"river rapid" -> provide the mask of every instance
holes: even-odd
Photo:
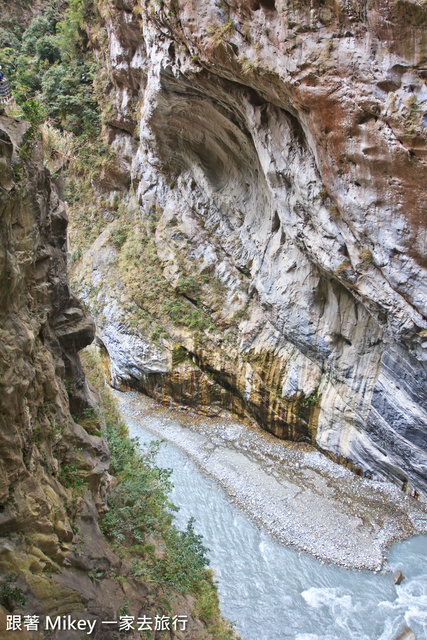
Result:
[[[201,533],[208,548],[211,565],[218,580],[221,609],[224,616],[235,623],[235,628],[243,640],[395,640],[407,625],[413,630],[418,640],[427,639],[427,536],[416,536],[394,545],[388,555],[388,561],[384,571],[350,570],[324,562],[277,541],[264,529],[255,525],[213,478],[208,475],[178,445],[165,442],[157,459],[158,465],[173,469],[171,480],[175,485],[170,498],[180,509],[176,517],[178,526],[184,528],[189,518],[194,516],[196,533]],[[147,414],[147,401],[136,394],[115,392],[131,437],[137,438],[142,446],[158,436],[164,437],[164,417],[154,409]],[[392,570],[400,568],[406,579],[399,585],[394,584]],[[136,409],[143,402],[142,418]]]

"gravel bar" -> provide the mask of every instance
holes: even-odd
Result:
[[[310,445],[279,440],[256,425],[249,425],[230,416],[209,418],[180,410],[161,407],[151,399],[136,392],[123,393],[115,391],[123,417],[137,421],[156,436],[167,440],[182,449],[205,471],[223,486],[232,502],[237,505],[259,526],[283,543],[313,555],[322,561],[354,569],[380,570],[385,566],[387,548],[394,542],[418,534],[427,534],[427,505],[408,496],[392,483],[363,478],[334,462]]]

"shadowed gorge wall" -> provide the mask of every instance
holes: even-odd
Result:
[[[148,616],[149,622],[164,614],[185,616],[185,631],[180,623],[174,638],[233,638],[233,633],[220,616],[218,599],[199,538],[192,531],[180,532],[173,527],[166,472],[156,469],[132,443],[99,374],[97,360],[86,355],[86,362],[103,402],[86,378],[77,352],[93,341],[96,326],[79,300],[71,293],[67,273],[67,213],[44,163],[38,138],[25,137],[29,124],[0,114],[0,636],[23,640],[78,640],[84,635],[99,640],[112,640],[118,636],[119,615]],[[26,629],[23,616],[35,616],[36,630]],[[16,616],[20,626],[10,629],[10,616]],[[127,637],[141,638],[134,624]],[[137,483],[137,500],[126,492]],[[116,620],[116,627],[102,625],[104,620]],[[113,439],[111,456],[106,437]],[[125,515],[132,511],[131,526]],[[116,477],[109,475],[110,461]]]
[[[24,143],[23,136],[29,125],[0,115],[2,168],[0,201],[1,255],[0,264],[1,306],[0,396],[1,400],[0,495],[0,567],[2,575],[15,574],[35,614],[65,607],[66,612],[75,613],[82,609],[85,596],[80,596],[88,589],[90,579],[79,573],[77,556],[73,555],[77,539],[74,521],[81,508],[85,513],[85,523],[79,533],[82,550],[81,564],[94,562],[94,556],[105,553],[97,523],[97,508],[103,507],[102,486],[108,484],[109,452],[104,438],[87,433],[77,422],[85,410],[91,410],[96,399],[89,390],[77,352],[93,340],[95,326],[69,288],[66,271],[66,213],[40,157],[31,153],[24,158],[17,156]],[[79,478],[86,480],[87,490],[76,503],[72,488]],[[81,532],[93,535],[93,552],[82,549],[88,541]],[[5,609],[0,606],[2,629],[5,629]],[[67,557],[68,577],[61,574]],[[42,637],[37,634],[28,632],[25,637]]]

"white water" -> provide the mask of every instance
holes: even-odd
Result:
[[[329,565],[323,565],[312,557],[280,544],[258,529],[233,504],[217,484],[199,469],[191,459],[177,447],[168,443],[163,446],[157,459],[158,465],[173,469],[172,481],[175,485],[170,498],[180,509],[177,515],[177,524],[183,529],[191,515],[196,519],[195,530],[203,535],[205,545],[210,549],[209,556],[219,583],[219,593],[222,613],[226,618],[235,622],[235,628],[243,640],[393,640],[406,625],[410,626],[419,640],[427,640],[427,538],[419,536],[394,546],[389,556],[390,569],[400,568],[406,578],[400,586],[395,586],[391,575],[352,571]],[[130,435],[144,444],[156,438],[137,422],[125,416]]]

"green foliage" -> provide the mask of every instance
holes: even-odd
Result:
[[[159,468],[154,465],[154,459],[160,445],[157,441],[152,443],[143,453],[138,450],[137,442],[123,435],[123,429],[118,428],[113,422],[108,422],[105,434],[109,443],[111,455],[111,470],[119,478],[120,482],[110,501],[110,510],[103,519],[102,524],[103,531],[118,544],[137,542],[144,542],[145,534],[154,531],[162,531],[171,524],[173,507],[166,496],[172,487],[169,481],[171,471]]]
[[[70,266],[81,259],[82,255],[82,251],[81,247],[78,247],[77,249],[73,251],[71,255],[69,260],[69,264]]]
[[[144,223],[136,212],[127,211],[120,218],[121,228],[112,233],[112,242],[120,249],[115,266],[131,297],[132,303],[130,324],[140,331],[146,332],[154,342],[160,341],[161,337],[167,335],[167,324],[172,323],[177,326],[183,326],[193,329],[212,331],[215,327],[208,312],[204,309],[201,298],[204,294],[204,285],[208,282],[215,295],[221,295],[222,289],[221,283],[205,274],[195,276],[187,274],[184,269],[174,289],[164,276],[162,263],[158,256],[155,242],[149,232],[152,218],[156,218],[157,210],[153,209]],[[131,233],[127,232],[131,228]]]
[[[242,320],[246,320],[250,318],[249,312],[248,309],[248,303],[246,303],[245,307],[237,311],[233,316],[232,320],[233,322]]]
[[[46,9],[45,15],[36,15],[21,33],[11,25],[0,29],[0,60],[5,76],[9,79],[12,91],[18,106],[22,106],[31,100],[35,100],[44,107],[45,119],[52,121],[62,130],[70,131],[77,135],[94,136],[100,133],[99,109],[94,94],[93,79],[98,70],[92,54],[87,47],[88,36],[82,26],[93,17],[94,8],[91,0],[70,0],[64,19],[60,21],[61,14],[54,4]]]
[[[50,67],[43,76],[41,83],[42,99],[48,110],[49,117],[54,119],[60,127],[77,135],[94,135],[99,132],[100,124],[97,106],[93,97],[93,77],[96,70],[95,62],[85,63],[78,60],[72,60],[66,64],[62,63]]]
[[[405,130],[409,135],[413,135],[418,132],[418,128],[420,124],[419,113],[418,111],[420,106],[417,101],[415,94],[413,94],[405,101],[404,124]]]
[[[30,122],[30,126],[24,136],[25,142],[19,152],[22,158],[27,155],[32,147],[34,142],[39,136],[40,126],[45,118],[45,112],[43,106],[33,98],[22,104],[22,109],[25,119]]]
[[[36,15],[32,20],[29,26],[25,31],[22,39],[23,43],[27,43],[33,39],[37,40],[39,38],[53,32],[53,24],[44,16],[40,15]],[[30,53],[34,54],[34,50]]]
[[[18,48],[20,46],[20,42],[16,36],[12,31],[4,29],[5,28],[0,28],[0,45],[1,49],[9,48],[14,49]]]
[[[179,279],[176,288],[177,292],[193,299],[198,298],[201,291],[201,285],[196,275],[182,275]]]
[[[119,195],[115,194],[112,201],[112,205],[111,205],[113,210],[116,211],[118,210],[120,201],[118,196]]]
[[[67,488],[71,488],[80,492],[84,489],[87,485],[84,479],[80,474],[78,469],[75,463],[68,463],[61,466],[59,474],[59,479],[62,485]]]
[[[116,229],[115,229],[112,234],[113,243],[116,248],[120,249],[126,241],[127,240],[128,230],[126,227],[120,227]]]
[[[328,193],[325,187],[322,187],[318,193],[315,198],[315,200],[319,201],[323,204],[325,203],[328,197]]]
[[[80,50],[82,41],[84,38],[84,30],[85,19],[89,17],[90,10],[93,8],[92,0],[70,0],[68,8],[65,15],[65,19],[57,25],[57,30],[59,37],[62,51],[65,59],[69,60],[74,58]]]
[[[189,303],[183,301],[178,298],[172,298],[163,302],[162,307],[167,315],[176,326],[185,326],[191,329],[207,330],[211,331],[215,329],[215,326],[210,319],[209,315],[199,308],[193,309]]]
[[[327,208],[332,220],[336,220],[340,219],[340,214],[339,210],[335,204],[332,204]]]
[[[45,17],[38,15],[33,18],[33,19],[23,35],[21,45],[21,54],[31,57],[36,55],[36,48],[38,40],[51,32],[51,26]]]
[[[45,118],[45,113],[42,105],[38,101],[31,99],[26,102],[22,104],[22,110],[26,120],[30,122],[31,126],[34,130],[38,129],[44,120]]]
[[[319,387],[317,386],[314,390],[309,396],[305,396],[304,392],[302,392],[300,397],[298,400],[299,406],[304,409],[309,410],[311,409],[311,407],[319,403],[320,400],[319,395]]]
[[[249,75],[254,73],[255,69],[255,64],[245,56],[243,55],[238,58],[238,61],[241,67],[243,75]]]
[[[88,573],[88,577],[95,581],[95,582],[99,582],[104,576],[105,572],[102,570],[98,569],[94,569],[89,572]]]
[[[22,589],[16,586],[16,582],[18,578],[18,574],[7,574],[0,585],[0,603],[9,611],[13,611],[17,605],[24,605],[28,599],[24,595]]]
[[[197,597],[193,613],[203,620],[209,633],[217,640],[240,640],[239,636],[233,631],[232,627],[221,618],[219,614],[219,604],[217,592],[212,582],[212,573],[208,570],[206,580],[200,582],[197,588]]]
[[[189,521],[186,530],[180,531],[172,524],[173,514],[176,509],[167,496],[172,487],[170,480],[171,471],[157,466],[154,462],[162,442],[151,442],[144,450],[140,449],[137,441],[128,437],[126,427],[118,413],[110,392],[104,386],[96,358],[90,351],[81,354],[87,374],[100,393],[105,426],[105,432],[111,455],[110,472],[116,476],[119,482],[108,502],[110,510],[101,518],[101,529],[114,545],[124,549],[139,549],[139,554],[132,564],[133,575],[148,581],[154,586],[181,592],[198,591],[202,582],[206,581],[207,551],[202,542],[202,537],[194,532],[194,520]],[[163,550],[161,557],[156,557],[155,546],[146,542],[147,535],[154,535]]]
[[[182,362],[183,362],[190,357],[189,356],[188,350],[181,346],[177,346],[173,348],[172,357],[172,366],[175,367]]]
[[[216,24],[212,25],[208,28],[209,38],[212,45],[216,47],[223,42],[225,42],[232,38],[235,32],[235,28],[234,23],[231,19],[223,24]]]
[[[44,36],[36,41],[36,54],[40,61],[46,61],[53,64],[61,59],[61,54],[60,49],[56,46],[56,42],[54,38],[50,36]]]
[[[158,585],[170,587],[179,592],[184,593],[197,591],[198,585],[206,576],[205,568],[208,564],[207,551],[202,542],[202,536],[195,533],[194,528],[194,518],[190,518],[185,531],[179,531],[173,526],[165,536],[166,548],[165,557],[155,562],[150,570],[150,576]]]
[[[101,435],[99,417],[97,410],[91,407],[84,408],[79,416],[74,418],[86,431],[92,435],[96,435],[97,436]]]

